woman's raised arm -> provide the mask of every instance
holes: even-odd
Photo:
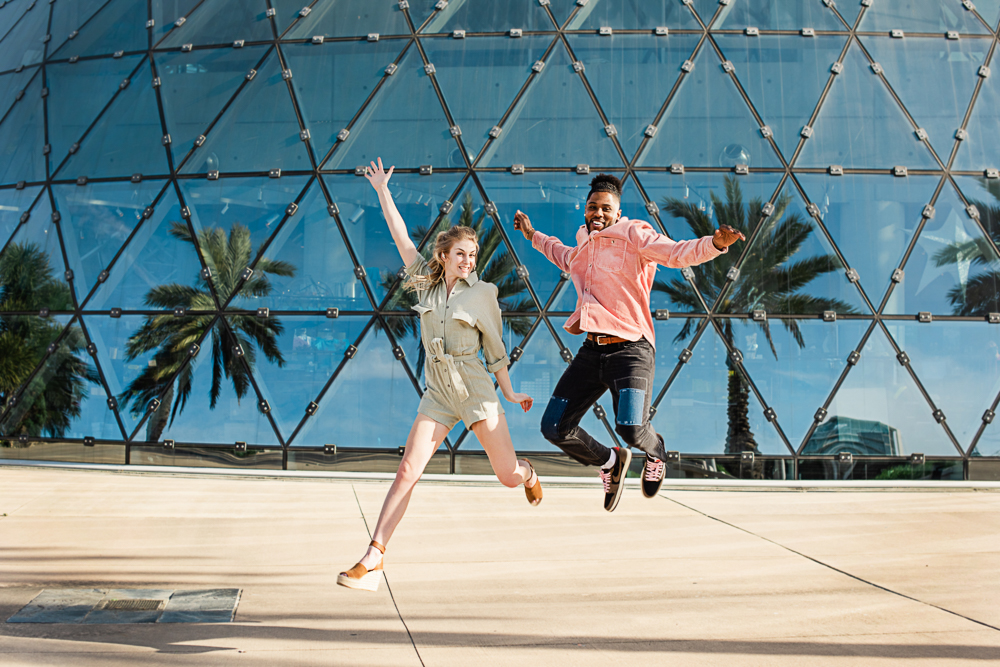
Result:
[[[391,166],[388,172],[384,171],[381,158],[378,158],[378,164],[372,162],[370,167],[366,169],[365,175],[378,195],[382,210],[391,234],[405,266],[409,266],[417,256],[417,248],[409,236],[404,222],[394,203],[388,187],[388,182],[395,168]]]

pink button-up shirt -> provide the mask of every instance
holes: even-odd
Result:
[[[558,238],[536,231],[532,239],[532,245],[563,271],[570,273],[578,295],[576,310],[563,327],[572,334],[587,332],[607,334],[635,341],[645,337],[655,348],[655,337],[650,309],[650,294],[656,274],[656,263],[675,269],[700,264],[725,253],[714,246],[712,237],[677,242],[655,231],[649,223],[622,217],[616,224],[588,235],[586,226],[581,226],[576,235],[577,247],[566,246]]]

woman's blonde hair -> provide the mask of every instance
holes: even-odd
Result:
[[[431,289],[443,280],[445,269],[440,259],[441,255],[448,255],[455,243],[465,240],[469,240],[475,243],[478,251],[479,246],[476,232],[470,227],[459,224],[437,234],[435,239],[433,255],[428,262],[429,271],[427,275],[414,275],[404,284],[404,288],[410,290],[424,290]]]

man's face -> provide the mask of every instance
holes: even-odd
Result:
[[[617,222],[621,215],[620,204],[617,198],[613,194],[606,192],[595,192],[588,198],[585,210],[585,216],[588,232],[600,231],[609,227]]]

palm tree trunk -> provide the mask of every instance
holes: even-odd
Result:
[[[162,398],[159,407],[150,418],[147,424],[147,441],[152,442],[158,442],[165,428],[171,411],[174,394],[174,381],[171,381],[167,391]]]
[[[745,451],[751,451],[759,454],[758,447],[750,427],[749,414],[749,388],[731,362],[727,358],[728,378],[728,406],[727,410],[728,422],[728,428],[725,451],[728,454],[738,454]]]

